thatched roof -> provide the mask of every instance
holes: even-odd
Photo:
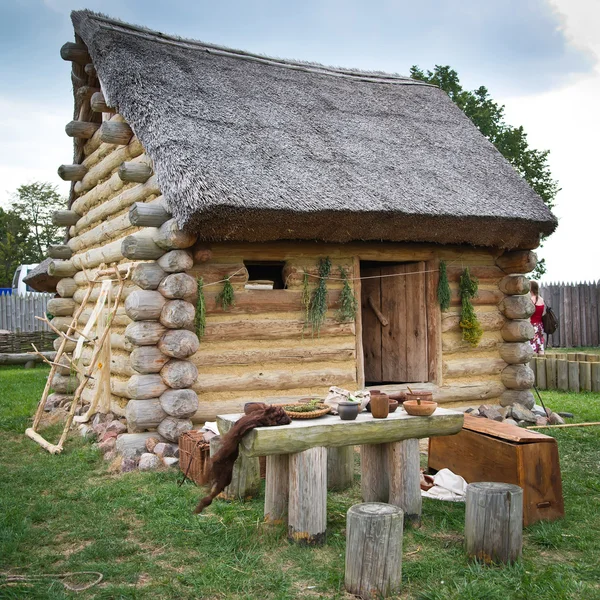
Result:
[[[52,259],[47,258],[36,267],[29,272],[23,280],[25,283],[33,289],[39,292],[43,292],[56,293],[56,287],[61,278],[59,277],[47,275],[48,266]]]
[[[161,190],[180,225],[197,230],[205,240],[263,240],[286,239],[423,241],[509,247],[536,247],[539,235],[553,232],[557,221],[535,193],[441,89],[403,77],[330,68],[317,65],[273,59],[167,36],[84,11],[71,13],[76,32],[87,44],[107,99],[127,120],[153,160]]]

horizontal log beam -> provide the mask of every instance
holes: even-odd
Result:
[[[287,370],[275,371],[265,371],[261,373],[230,374],[226,372],[208,373],[200,371],[198,379],[192,388],[198,392],[270,390],[274,391],[310,387],[322,387],[324,392],[332,385],[354,384],[356,380],[356,370],[353,365],[352,368],[316,368],[291,372]]]
[[[497,358],[466,358],[464,359],[458,359],[448,360],[443,362],[443,373],[447,378],[463,377],[477,375],[491,375],[500,374],[507,364],[504,360]]]
[[[165,253],[165,250],[157,245],[150,236],[130,235],[123,239],[121,243],[121,252],[124,257],[135,260],[150,260],[157,259]]]
[[[116,113],[115,109],[107,105],[104,96],[104,94],[100,91],[94,93],[91,97],[90,102],[91,110],[95,112],[106,113]]]
[[[144,164],[128,162],[124,162],[118,169],[118,176],[125,182],[145,183],[153,173],[152,167],[148,164]]]
[[[87,75],[91,78],[96,78],[97,76],[96,70],[93,64],[93,63],[90,62],[85,65],[84,70]]]
[[[90,139],[100,127],[99,123],[94,123],[86,121],[77,121],[75,120],[68,123],[65,127],[65,131],[68,136],[79,139]]]
[[[57,172],[60,178],[66,181],[81,181],[87,172],[87,168],[81,164],[64,164],[58,167]]]
[[[171,218],[171,214],[165,210],[164,206],[160,204],[150,204],[138,202],[132,204],[129,210],[129,218],[131,225],[143,227],[159,227]]]
[[[11,365],[24,364],[28,362],[40,362],[43,360],[41,356],[29,353],[0,353],[0,365]],[[54,360],[57,352],[50,351],[40,353],[49,360]]]
[[[78,64],[85,65],[91,61],[89,53],[85,44],[80,44],[71,42],[67,42],[60,48],[60,55],[63,60],[74,62]]]
[[[484,305],[496,305],[504,298],[504,294],[499,290],[485,290],[479,289],[476,296],[472,298],[472,304],[477,306]],[[451,295],[451,306],[457,306],[461,305],[461,298],[459,292],[456,290],[452,290]]]
[[[537,256],[535,252],[525,250],[520,251],[514,251],[506,252],[498,257],[496,260],[496,264],[507,274],[525,274],[531,272],[537,264]]]
[[[73,278],[63,278],[58,282],[56,286],[57,292],[62,298],[72,298],[76,292],[78,288],[77,284]]]
[[[48,301],[47,306],[47,312],[54,316],[71,316],[74,312],[76,307],[76,303],[72,299],[68,298],[64,298],[53,298]]]
[[[79,214],[72,210],[60,210],[53,213],[52,220],[54,225],[61,226],[69,227],[77,223],[80,218]]]
[[[493,283],[499,282],[505,275],[504,271],[497,266],[485,266],[469,265],[469,271],[472,276],[482,281]],[[448,265],[447,268],[447,272],[448,280],[453,283],[458,283],[464,271],[463,267]]]
[[[279,320],[264,320],[240,320],[212,323],[207,323],[203,340],[210,341],[277,339],[299,339],[306,338],[306,343],[310,345],[311,330],[303,321]],[[355,335],[355,323],[340,323],[328,318],[323,324],[320,331],[320,337]]]
[[[215,366],[230,366],[249,365],[267,363],[307,363],[316,362],[320,363],[349,361],[355,359],[355,343],[352,341],[347,343],[336,344],[331,346],[310,346],[304,347],[300,345],[286,348],[246,348],[238,350],[224,350],[217,344],[201,344],[200,350],[190,358],[198,367]]]
[[[530,290],[530,281],[525,275],[506,275],[499,283],[499,289],[504,293],[508,295],[520,295],[527,294]]]
[[[69,260],[53,260],[48,264],[47,271],[48,275],[58,277],[72,277],[79,269]]]
[[[67,260],[71,258],[73,253],[71,249],[68,245],[49,245],[47,251],[48,257],[55,259]]]
[[[488,312],[478,312],[476,313],[481,326],[484,331],[499,331],[504,325],[506,320],[500,312],[496,311],[492,311]],[[442,313],[442,332],[461,331],[460,324],[460,314],[452,313]]]
[[[100,128],[100,140],[105,143],[121,145],[128,145],[133,136],[133,132],[131,128],[127,123],[115,121],[105,121]]]

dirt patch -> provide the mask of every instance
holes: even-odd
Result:
[[[92,542],[91,539],[83,542],[71,545],[61,552],[66,560],[68,558],[76,553],[80,552],[89,546]]]

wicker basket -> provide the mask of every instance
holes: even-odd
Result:
[[[200,485],[202,484],[202,476],[206,463],[210,456],[210,444],[204,441],[203,432],[192,430],[181,435],[179,439],[179,463],[181,472],[189,479]],[[263,480],[266,476],[266,456],[259,457],[260,469],[260,475]]]
[[[288,416],[292,419],[311,419],[320,417],[325,415],[330,412],[331,407],[323,404],[322,408],[309,412],[296,412],[284,410]],[[296,402],[298,403],[277,404],[273,406],[285,407],[286,406],[300,406],[306,403],[302,402]]]
[[[208,442],[204,441],[204,435],[202,431],[192,430],[182,434],[179,439],[179,461],[180,469],[185,476],[193,481],[197,484],[202,484],[202,474],[204,470],[206,461],[209,459],[209,450],[210,446]]]

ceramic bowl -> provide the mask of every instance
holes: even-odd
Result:
[[[395,412],[398,407],[399,404],[398,401],[390,398],[389,401],[389,413],[391,413]]]

